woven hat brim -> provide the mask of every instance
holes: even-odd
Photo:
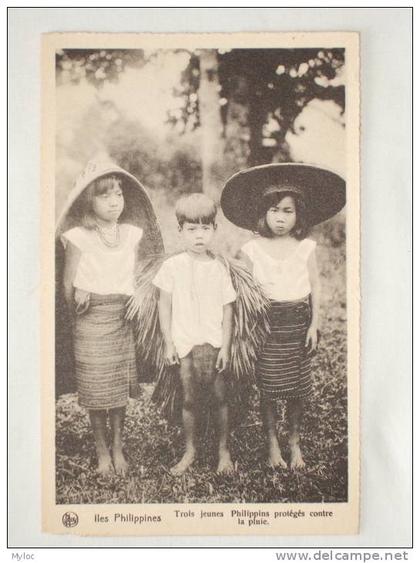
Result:
[[[161,231],[151,201],[144,187],[135,176],[116,165],[111,164],[108,166],[99,168],[92,174],[81,175],[75,186],[69,194],[64,207],[57,222],[56,237],[66,230],[80,223],[80,196],[93,181],[110,174],[119,176],[123,179],[125,206],[120,220],[141,227],[144,232],[143,246],[146,253],[160,253],[164,251]]]
[[[249,230],[256,231],[260,203],[264,190],[269,186],[293,187],[302,193],[306,204],[308,225],[313,226],[330,218],[340,211],[346,203],[346,184],[344,179],[338,174],[330,170],[312,165],[293,163],[283,163],[258,166],[241,171],[231,177],[225,184],[221,197],[221,206],[226,218],[239,227]]]

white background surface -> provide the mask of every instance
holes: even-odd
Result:
[[[9,205],[10,287],[9,444],[9,543],[11,547],[62,546],[224,546],[306,546],[403,547],[411,544],[411,135],[411,12],[408,8],[202,9],[137,9],[26,8],[9,10]],[[197,537],[161,538],[83,538],[40,534],[40,482],[39,343],[39,240],[40,40],[40,33],[62,31],[160,31],[312,31],[357,31],[361,32],[362,146],[361,205],[362,209],[362,405],[361,424],[362,453],[361,532],[359,536],[332,537],[201,538]]]

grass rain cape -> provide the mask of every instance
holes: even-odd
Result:
[[[122,178],[122,188],[124,196],[124,208],[119,221],[142,228],[143,236],[138,247],[138,257],[139,261],[150,255],[163,252],[163,244],[160,229],[149,197],[145,189],[137,178],[113,163],[98,161],[90,161],[84,170],[77,179],[74,187],[68,196],[66,203],[57,223],[55,235],[55,252],[56,256],[55,285],[56,290],[55,301],[55,354],[56,396],[76,391],[71,323],[64,297],[63,284],[64,262],[64,248],[60,238],[62,234],[73,227],[81,225],[85,210],[83,204],[83,193],[92,182],[106,175],[112,174]]]
[[[233,422],[237,421],[242,406],[246,404],[251,389],[256,384],[255,367],[258,351],[270,330],[267,315],[269,301],[246,267],[237,260],[214,255],[224,266],[230,275],[237,297],[234,306],[232,343],[229,373],[226,377],[229,403],[232,408]],[[161,265],[169,256],[157,255],[145,260],[139,265],[136,275],[136,289],[128,304],[127,317],[134,322],[138,357],[144,371],[155,374],[156,383],[152,399],[163,416],[171,423],[178,423],[180,419],[182,401],[179,371],[179,366],[166,366],[164,360],[164,342],[159,322],[158,306],[159,298],[159,289],[153,285],[152,281]]]

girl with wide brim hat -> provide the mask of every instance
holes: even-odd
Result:
[[[221,206],[227,219],[236,225],[244,229],[256,231],[261,199],[268,193],[275,191],[279,192],[283,191],[300,194],[305,201],[307,226],[311,227],[332,217],[344,207],[346,200],[346,184],[344,179],[337,173],[327,169],[313,165],[294,163],[276,163],[257,166],[243,170],[233,175],[225,184],[221,198]]]
[[[58,219],[55,234],[56,246],[56,265],[55,334],[56,396],[77,390],[74,374],[74,362],[70,320],[64,298],[63,287],[64,257],[64,248],[60,238],[63,233],[83,222],[84,208],[84,194],[87,188],[96,180],[109,175],[114,175],[122,179],[122,187],[125,203],[124,210],[120,218],[122,222],[131,224],[143,230],[143,237],[139,246],[137,259],[140,261],[151,255],[162,253],[164,248],[160,228],[150,199],[145,189],[137,178],[114,163],[106,161],[91,161],[77,179],[73,188],[69,194],[63,209]]]
[[[105,161],[91,161],[77,179],[73,188],[69,194],[64,207],[57,222],[56,233],[58,239],[62,233],[76,225],[81,223],[84,213],[82,196],[85,191],[94,181],[111,174],[122,177],[125,205],[119,221],[130,223],[143,229],[144,233],[140,250],[142,256],[152,253],[159,253],[163,251],[163,243],[161,233],[153,207],[146,190],[137,178],[114,163]]]
[[[283,163],[259,166],[242,171],[230,178],[225,185],[221,199],[221,206],[227,218],[237,226],[259,233],[260,237],[255,237],[244,244],[241,249],[241,255],[249,267],[256,282],[260,283],[270,301],[268,315],[270,332],[258,352],[256,372],[260,395],[260,408],[265,430],[269,466],[275,467],[288,467],[282,456],[278,437],[277,401],[286,401],[287,417],[289,428],[290,468],[299,469],[305,465],[300,447],[300,430],[305,407],[305,401],[313,392],[311,361],[312,355],[316,353],[319,337],[319,310],[321,299],[321,289],[315,251],[316,242],[306,237],[308,228],[327,220],[341,210],[345,203],[345,182],[337,173],[312,165]]]

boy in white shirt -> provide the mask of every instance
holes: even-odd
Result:
[[[176,215],[185,250],[165,261],[152,283],[160,289],[159,320],[165,343],[165,360],[168,365],[179,364],[183,395],[182,416],[186,445],[183,457],[170,471],[175,475],[181,475],[191,466],[196,456],[195,438],[200,400],[203,394],[211,393],[214,399],[219,435],[219,455],[218,472],[232,472],[233,466],[228,446],[229,416],[226,394],[225,375],[229,362],[232,333],[233,303],[236,297],[229,274],[219,260],[215,259],[208,251],[216,229],[215,221],[217,210],[215,203],[203,194],[196,193],[179,199],[176,205]]]

